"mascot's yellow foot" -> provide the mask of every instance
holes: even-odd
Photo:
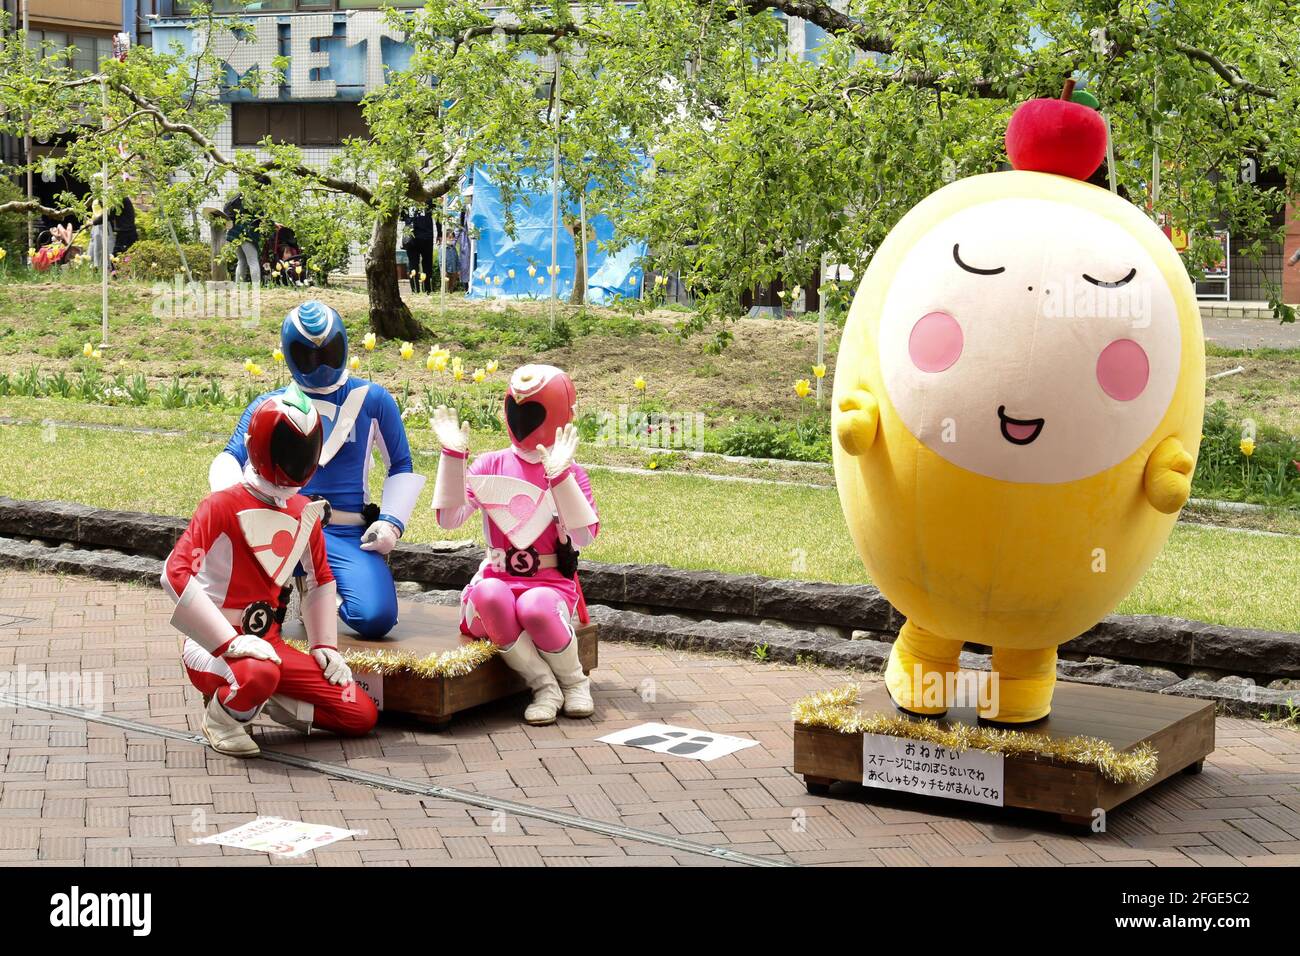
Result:
[[[886,686],[895,705],[908,712],[924,716],[939,716],[945,713],[952,702],[948,700],[949,689],[956,683],[950,678],[956,674],[962,643],[933,635],[908,621],[903,626],[893,645],[885,673]]]
[[[1019,724],[1037,721],[1048,715],[1055,683],[1057,654],[1055,646],[1046,649],[1020,650],[994,647],[992,657],[993,678],[988,685],[987,702],[982,700],[978,715],[983,719],[1005,724]]]

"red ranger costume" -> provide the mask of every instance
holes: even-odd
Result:
[[[321,519],[329,505],[296,493],[316,469],[323,437],[318,413],[296,385],[260,404],[247,427],[249,460],[240,483],[205,497],[165,563],[162,584],[176,605],[171,624],[184,634],[183,661],[192,683],[209,698],[201,728],[216,751],[237,756],[256,756],[260,751],[246,729],[263,707],[276,722],[308,732],[313,726],[353,736],[370,732],[378,718],[373,701],[356,687],[337,647],[337,590],[327,560]],[[307,591],[303,601],[303,618],[310,646],[307,654],[286,645],[279,634],[296,566],[305,570]]]
[[[463,633],[488,638],[500,648],[500,657],[523,676],[535,696],[524,716],[529,724],[552,724],[561,705],[566,716],[587,717],[594,712],[589,683],[580,666],[572,619],[587,620],[576,573],[578,550],[592,541],[600,528],[586,472],[573,461],[578,439],[572,422],[576,394],[568,375],[551,366],[527,365],[514,372],[505,400],[505,416],[512,443],[509,448],[481,454],[467,470],[468,426],[460,426],[455,412],[441,406],[435,411],[434,430],[443,448],[434,493],[434,507],[441,527],[458,528],[476,510],[483,510],[487,555],[477,574],[461,594]]]

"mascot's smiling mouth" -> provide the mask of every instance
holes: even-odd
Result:
[[[1011,418],[1005,414],[1005,406],[999,406],[998,411],[1002,435],[1008,441],[1017,445],[1027,445],[1033,442],[1039,436],[1045,423],[1045,419],[1041,418],[1025,420]]]

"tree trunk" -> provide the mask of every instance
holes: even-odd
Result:
[[[568,304],[580,306],[585,304],[587,291],[586,284],[587,268],[586,259],[586,243],[578,236],[582,231],[580,220],[566,217],[564,227],[573,236],[575,253],[575,276],[573,289]]]
[[[398,215],[395,211],[389,215],[377,217],[372,232],[371,242],[365,257],[365,271],[369,301],[370,328],[380,337],[412,341],[421,337],[425,332],[401,297],[396,264],[396,246]]]

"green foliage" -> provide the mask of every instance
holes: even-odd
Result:
[[[1251,429],[1247,423],[1233,420],[1225,403],[1217,400],[1207,409],[1201,445],[1193,481],[1193,495],[1199,497],[1295,507],[1300,505],[1300,441],[1272,426],[1260,425],[1255,427],[1252,454],[1247,457],[1242,446],[1243,439],[1250,437]]]
[[[742,420],[721,429],[711,429],[705,433],[705,450],[724,455],[803,461],[829,461],[831,456],[829,416],[823,413],[808,416],[793,423],[773,420]]]
[[[117,268],[128,277],[137,280],[169,280],[178,275],[185,277],[180,255],[175,244],[168,239],[140,239],[118,257]],[[211,253],[208,245],[197,243],[183,244],[185,259],[191,274],[196,281],[204,281],[210,274]]]
[[[161,207],[142,209],[136,208],[136,224],[138,239],[142,241],[155,240],[166,243],[172,243],[172,230],[175,230],[176,239],[184,244],[188,244],[198,242],[198,233],[194,226],[192,217],[174,213]],[[170,221],[171,229],[167,228]]]
[[[26,218],[22,213],[0,213],[0,249],[4,249],[4,260],[0,264],[0,273],[25,266],[27,243]],[[0,204],[25,198],[23,190],[15,183],[7,178],[0,177]]]

